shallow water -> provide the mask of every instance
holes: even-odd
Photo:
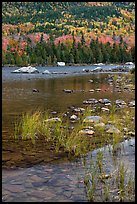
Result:
[[[85,188],[84,183],[84,169],[85,169],[81,158],[77,160],[72,162],[67,162],[52,164],[40,165],[36,165],[32,167],[28,168],[22,168],[11,170],[3,170],[2,179],[2,198],[3,202],[16,202],[20,201],[25,202],[55,202],[53,201],[60,202],[86,202],[87,200]],[[94,152],[89,152],[86,158],[87,164],[90,165],[91,156],[92,154],[92,160],[95,161],[98,152],[102,151],[105,157],[103,162],[105,166],[106,173],[113,173],[116,169],[118,164],[123,162],[126,167],[128,167],[128,170],[126,174],[126,178],[129,178],[129,175],[135,176],[135,139],[130,139],[132,140],[127,140],[121,143],[122,152],[116,159],[112,154],[110,150],[109,152],[109,147],[107,146],[103,148],[92,151]]]
[[[14,141],[13,137],[14,125],[15,121],[20,119],[21,115],[26,112],[38,110],[43,111],[57,111],[57,113],[65,113],[66,111],[70,111],[69,106],[84,107],[83,102],[85,100],[92,98],[98,99],[103,98],[107,98],[113,102],[117,99],[122,99],[128,102],[134,99],[134,93],[130,92],[127,95],[127,92],[116,92],[113,87],[109,85],[106,79],[109,73],[98,73],[94,74],[90,73],[84,74],[79,73],[79,74],[70,76],[66,75],[58,75],[56,74],[51,76],[40,74],[15,74],[11,73],[12,70],[17,68],[2,68],[2,80],[3,78],[2,87],[2,128],[3,150],[3,159],[11,165],[17,162],[17,156],[19,156],[23,164],[27,159],[24,154],[29,149],[29,153],[32,152],[31,159],[34,151],[39,152],[45,148],[45,144],[42,140],[35,147],[31,145],[28,141],[24,142],[25,141]],[[49,70],[55,71],[59,70],[64,71],[66,68],[68,72],[68,67],[50,67]],[[83,67],[73,67],[69,67],[69,71],[77,72],[83,69]],[[71,93],[65,93],[62,89],[70,89],[74,91]],[[89,92],[90,89],[98,89],[98,88],[102,90],[98,92],[96,91],[93,93]],[[41,67],[39,68],[40,72],[48,68]],[[49,147],[46,147],[48,157],[51,150],[49,152]],[[33,89],[38,89],[40,92],[33,92]],[[90,79],[92,79],[93,83],[89,82]],[[45,161],[49,161],[47,157]],[[89,69],[89,67],[84,67],[85,68]],[[40,160],[36,161],[39,162]]]
[[[51,67],[36,67],[39,71],[39,73],[33,74],[28,74],[10,73],[13,71],[19,68],[17,67],[3,67],[2,70],[2,79],[5,80],[22,80],[38,78],[56,78],[60,77],[59,78],[66,76],[76,76],[80,74],[85,75],[87,74],[82,70],[85,69],[92,70],[96,68],[96,67],[100,67],[106,70],[113,69],[118,65],[103,65],[99,66],[93,65],[91,66],[69,66],[55,67],[57,66]],[[49,70],[48,71],[53,74],[42,74],[45,70]],[[94,74],[96,74],[95,72]]]
[[[11,71],[17,68],[3,68],[2,71],[2,160],[4,160],[2,174],[2,193],[3,201],[8,202],[26,201],[30,202],[41,201],[45,202],[62,201],[68,201],[72,202],[77,201],[87,201],[84,183],[83,182],[84,168],[81,159],[69,161],[65,154],[56,154],[46,142],[39,139],[35,146],[29,141],[15,141],[13,138],[14,125],[15,121],[20,119],[22,113],[38,109],[42,111],[57,111],[57,113],[65,113],[66,111],[70,111],[70,106],[81,107],[85,107],[82,101],[92,98],[98,99],[102,98],[106,98],[113,102],[117,99],[121,99],[127,102],[134,100],[134,92],[119,92],[115,91],[113,86],[111,86],[106,79],[109,73],[83,73],[81,72],[83,68],[89,69],[89,67],[65,67],[53,67],[47,68],[39,67],[40,73],[38,74],[12,74]],[[123,160],[128,167],[130,167],[128,171],[134,174],[135,160],[134,139],[129,141],[124,141],[125,150],[123,149],[122,154],[115,158],[106,151],[105,154],[107,161],[103,161],[107,164],[108,173],[115,169],[115,164]],[[50,75],[40,74],[46,69],[54,71],[69,72],[71,74],[52,74]],[[65,93],[62,89],[70,89],[74,91],[71,93]],[[93,157],[95,160],[98,149],[92,152]],[[90,89],[99,89],[102,91],[89,92]],[[90,152],[87,156],[87,160],[90,162]],[[40,92],[33,92],[33,89],[38,89]],[[88,81],[92,79],[93,83]]]

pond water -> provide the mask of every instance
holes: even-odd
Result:
[[[83,70],[84,69],[91,71],[98,67],[102,67],[100,68],[107,70],[116,68],[117,65],[113,64],[111,65],[102,65],[96,66],[98,65],[86,66],[69,66],[55,67],[57,66],[51,67],[35,67],[38,69],[39,73],[35,74],[28,74],[10,73],[13,71],[19,68],[17,67],[3,67],[2,70],[2,79],[5,80],[23,80],[37,78],[53,78],[64,77],[65,75],[70,76],[74,75],[73,76],[81,74],[83,75],[86,74]],[[45,70],[49,70],[48,71],[53,74],[42,74]]]
[[[37,67],[40,73],[36,74],[14,74],[10,72],[17,68],[6,67],[2,68],[2,141],[3,187],[3,194],[4,198],[3,201],[20,201],[18,200],[27,201],[61,201],[86,201],[85,192],[81,179],[81,163],[72,161],[69,161],[65,154],[55,154],[45,141],[39,140],[34,147],[29,141],[16,141],[13,139],[14,125],[15,121],[20,119],[23,113],[36,110],[47,111],[61,113],[68,111],[70,106],[80,107],[84,107],[83,101],[92,98],[98,99],[103,98],[107,98],[113,102],[117,99],[121,99],[127,102],[134,100],[135,97],[133,92],[116,92],[113,87],[108,83],[107,78],[110,73],[83,73],[82,69],[92,69],[97,66],[80,66],[78,67]],[[70,72],[67,74],[42,74],[43,70],[48,70],[52,72]],[[63,89],[69,89],[74,91],[71,93],[65,93]],[[101,89],[100,91],[90,92],[91,89]],[[103,66],[106,68],[115,67],[114,65]],[[80,173],[80,177],[76,178],[75,175]],[[40,92],[33,92],[33,89],[36,89]],[[75,190],[76,186],[79,187],[77,191]],[[116,73],[120,75],[127,73]],[[93,79],[93,83],[88,81]],[[19,170],[15,168],[19,166]],[[12,169],[13,166],[16,170]],[[43,181],[42,178],[46,178]],[[56,188],[56,193],[54,192]]]
[[[110,73],[101,73],[91,74],[91,73],[75,75],[56,75],[51,76],[40,74],[45,69],[44,67],[38,67],[40,73],[38,74],[15,74],[11,73],[12,70],[17,68],[8,68],[6,67],[2,69],[2,128],[3,150],[4,156],[9,155],[13,158],[12,154],[17,151],[18,152],[22,151],[23,147],[26,148],[26,143],[22,141],[19,143],[13,140],[14,123],[21,117],[23,113],[36,110],[47,111],[55,111],[58,113],[65,113],[70,106],[81,107],[83,106],[83,101],[92,98],[98,99],[103,98],[107,98],[113,102],[117,99],[122,99],[128,102],[134,98],[134,94],[130,91],[127,95],[127,92],[116,92],[106,79]],[[69,70],[73,71],[73,73],[83,69],[83,67],[69,67],[50,67],[49,70],[60,71]],[[35,148],[45,148],[43,142],[40,142],[40,144],[37,144]],[[67,88],[74,91],[71,93],[66,93],[62,90]],[[90,89],[101,89],[101,91],[89,92]],[[39,92],[33,92],[33,88],[39,90]],[[89,69],[94,67],[84,67],[84,68]],[[89,80],[93,80],[93,83],[90,83]],[[32,151],[35,150],[31,146]],[[8,156],[7,160],[11,158]]]
[[[85,173],[84,173],[86,169],[81,158],[72,162],[66,162],[53,164],[37,165],[27,168],[21,168],[10,170],[4,170],[2,176],[2,201],[5,202],[21,202],[19,201],[26,202],[87,202],[86,189],[85,190],[84,179]],[[123,142],[121,144],[123,150],[122,154],[120,154],[118,158],[115,158],[109,150],[109,147],[101,148],[89,153],[86,160],[87,164],[90,165],[91,155],[94,161],[95,160],[98,152],[102,151],[105,157],[104,164],[107,174],[113,173],[117,169],[117,165],[123,163],[129,169],[126,173],[126,178],[129,178],[129,175],[135,175],[135,139],[130,140],[126,140]],[[112,184],[111,188],[115,191]]]

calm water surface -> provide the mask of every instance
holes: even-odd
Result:
[[[68,75],[58,74],[43,75],[42,73],[45,69],[43,66],[39,68],[40,74],[14,74],[10,72],[17,68],[3,68],[2,71],[2,116],[3,136],[5,139],[5,134],[11,135],[15,119],[23,113],[26,112],[37,109],[43,110],[48,110],[60,112],[66,111],[69,106],[81,106],[84,99],[95,98],[97,99],[102,98],[108,98],[112,101],[120,97],[128,101],[132,94],[127,96],[126,92],[121,94],[122,93],[113,92],[113,88],[109,85],[105,79],[109,74],[92,74],[78,73],[78,72],[82,71],[83,67],[68,67],[62,68],[55,67],[45,68],[53,71],[70,72],[74,72]],[[92,89],[96,89],[101,87],[102,91],[100,92],[90,93],[89,90]],[[62,89],[71,89],[75,91],[70,94],[66,94]],[[38,88],[39,92],[35,93],[31,90]],[[94,83],[89,83],[88,80],[93,79]],[[83,68],[92,69],[96,66]],[[107,67],[110,68],[110,66]],[[107,89],[107,91],[104,90]]]
[[[30,167],[28,168],[11,170],[13,169],[3,170],[3,175],[2,179],[3,185],[3,201],[32,201],[30,202],[39,201],[72,201],[70,202],[79,201],[87,201],[82,179],[83,173],[81,162],[71,162],[65,159],[67,157],[55,155],[51,150],[44,141],[38,141],[35,147],[27,141],[14,141],[13,137],[14,125],[15,121],[20,119],[22,113],[38,109],[42,111],[57,111],[57,113],[64,113],[69,110],[69,106],[84,107],[83,101],[90,98],[100,99],[101,98],[109,98],[112,102],[118,99],[123,99],[126,103],[134,99],[134,94],[131,92],[127,94],[127,92],[115,92],[112,86],[109,85],[106,79],[109,73],[82,73],[82,69],[92,69],[96,66],[90,67],[52,67],[46,68],[42,67],[38,67],[40,74],[14,74],[10,72],[17,68],[2,68],[2,138],[3,142],[2,147],[2,158],[4,158],[3,166],[8,168],[13,166],[20,167]],[[67,74],[55,74],[45,75],[41,73],[45,70],[48,70],[52,72],[70,72]],[[101,88],[100,92],[95,91],[94,93],[89,92],[90,89],[96,89]],[[65,93],[62,89],[70,89],[74,91],[71,93]],[[40,92],[33,92],[33,89],[38,89]],[[130,166],[134,165],[134,161],[132,161]],[[93,83],[88,82],[92,79]],[[131,160],[135,160],[133,156]]]
[[[117,99],[122,99],[128,102],[135,97],[134,96],[133,93],[128,93],[124,92],[120,93],[114,91],[112,86],[109,85],[106,79],[109,73],[82,73],[83,68],[86,69],[92,69],[96,66],[85,67],[84,65],[80,67],[50,67],[46,68],[42,67],[37,67],[40,73],[36,74],[14,74],[10,72],[17,68],[6,67],[2,69],[2,129],[3,133],[2,137],[5,142],[11,137],[13,136],[14,122],[24,113],[33,110],[33,111],[38,109],[42,111],[47,111],[47,110],[60,112],[62,113],[67,111],[69,106],[74,106],[79,107],[83,106],[83,100],[91,98],[97,98],[95,99],[104,98],[109,98],[112,102]],[[52,72],[71,72],[68,75],[64,74],[41,74],[46,69]],[[102,90],[100,92],[96,92],[92,93],[88,91],[91,89],[96,89],[99,88]],[[63,89],[70,89],[75,92],[69,94],[64,92]],[[114,65],[108,66],[101,66],[107,68],[114,68]],[[38,89],[40,92],[33,92],[33,89]],[[88,82],[90,78],[93,80],[93,83]]]

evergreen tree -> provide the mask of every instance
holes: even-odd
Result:
[[[40,43],[44,42],[43,41],[43,33],[41,34]]]
[[[50,65],[52,64],[52,61],[51,56],[48,56],[47,59],[47,64]]]
[[[74,58],[72,53],[70,53],[69,62],[70,63],[74,63]]]
[[[132,61],[135,62],[135,46],[131,48],[131,51]]]
[[[16,65],[18,66],[22,66],[23,63],[22,58],[22,57],[17,54],[15,56]]]
[[[85,40],[83,32],[81,30],[81,36],[82,34],[81,39],[81,44],[84,45],[85,44]]]

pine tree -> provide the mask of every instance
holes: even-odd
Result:
[[[17,66],[22,66],[23,63],[22,58],[22,57],[17,54],[15,55],[15,59]]]
[[[82,34],[81,39],[81,44],[84,45],[85,44],[85,40],[83,32],[81,30],[81,36]]]
[[[72,53],[70,53],[69,62],[70,63],[74,63],[74,58]]]
[[[47,64],[50,65],[52,64],[52,61],[51,56],[48,56],[47,59]]]

